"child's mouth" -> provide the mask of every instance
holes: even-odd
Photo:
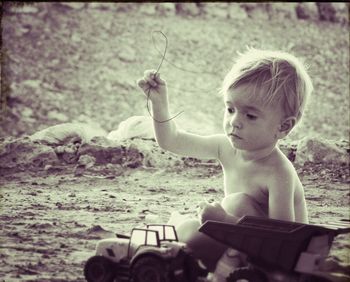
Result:
[[[230,135],[232,138],[241,140],[244,139],[239,136],[235,134],[231,133]]]

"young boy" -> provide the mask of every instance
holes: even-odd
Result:
[[[151,101],[156,139],[160,147],[177,154],[204,159],[218,159],[224,172],[224,190],[225,196],[221,204],[200,203],[199,219],[188,219],[177,226],[179,239],[187,243],[211,272],[216,268],[217,278],[224,270],[217,263],[221,256],[224,262],[226,247],[197,231],[199,225],[207,220],[213,220],[234,223],[243,215],[251,215],[308,223],[308,214],[302,185],[292,164],[277,146],[278,140],[287,136],[302,116],[307,98],[313,89],[310,78],[301,62],[293,56],[283,52],[248,49],[245,53],[241,54],[223,81],[221,92],[224,98],[225,110],[223,121],[224,133],[206,136],[195,135],[178,129],[174,121],[160,122],[170,119],[166,82],[154,71],[148,70],[137,83]],[[232,270],[227,270],[223,278]]]

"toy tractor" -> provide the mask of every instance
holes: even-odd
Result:
[[[147,225],[147,228],[134,228],[129,236],[121,235],[117,234],[117,238],[104,239],[98,242],[95,256],[89,258],[84,267],[84,273],[85,277],[88,282],[110,282],[115,281],[119,282],[123,281],[144,282],[195,282],[198,276],[207,274],[206,270],[200,267],[197,260],[194,259],[186,245],[178,241],[177,235],[174,226],[152,224],[154,225]]]
[[[247,255],[248,266],[236,268],[227,278],[227,282],[241,281],[258,282],[278,281],[291,282],[323,282],[346,281],[337,276],[321,271],[320,267],[328,255],[333,241],[334,237],[340,234],[350,233],[350,226],[345,224],[312,225],[250,216],[244,216],[239,220],[237,224],[229,224],[220,222],[210,221],[205,222],[198,230],[220,242]]]

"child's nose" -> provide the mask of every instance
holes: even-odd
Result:
[[[240,129],[241,127],[242,129],[242,123],[240,119],[237,114],[234,114],[231,119],[230,121],[230,125],[234,128]]]

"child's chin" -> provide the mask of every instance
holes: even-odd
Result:
[[[234,149],[239,149],[243,150],[246,149],[246,145],[245,147],[244,144],[239,143],[241,142],[236,142],[232,140],[230,140],[230,143]]]

